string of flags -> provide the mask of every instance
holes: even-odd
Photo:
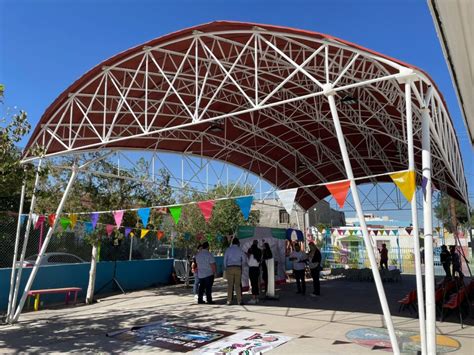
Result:
[[[143,208],[111,211],[104,211],[88,213],[90,216],[90,221],[83,221],[86,233],[91,233],[96,227],[99,219],[99,215],[105,213],[112,213],[116,225],[107,224],[105,229],[108,236],[112,234],[114,230],[121,227],[125,211],[135,211],[140,219],[143,227],[140,231],[140,238],[143,238],[151,231],[147,228],[149,221],[151,210],[157,210],[162,213],[169,213],[177,226],[181,217],[183,205],[197,204],[207,224],[211,220],[216,201],[232,199],[239,208],[245,220],[248,220],[254,197],[251,194],[246,196],[229,197],[210,200],[193,202],[177,205],[147,207]],[[294,188],[275,191],[282,204],[289,214],[293,211],[295,201],[299,188],[304,188],[318,186],[325,186],[340,207],[343,208],[350,188],[350,180],[344,180],[335,182],[324,183],[302,186],[298,188]],[[411,201],[416,190],[415,171],[406,170],[396,172],[381,174],[360,178],[353,179],[356,180],[385,175],[389,175],[393,181],[408,201]],[[78,215],[84,215],[85,213],[71,213],[66,216],[60,217],[59,222],[64,231],[70,227],[72,230],[78,222]],[[35,229],[42,227],[47,218],[48,223],[51,227],[55,225],[56,217],[54,213],[47,216],[39,216],[34,223]],[[125,236],[133,235],[131,227],[125,227]],[[164,234],[161,230],[157,232],[158,239],[163,238]],[[426,180],[422,190],[426,191]]]

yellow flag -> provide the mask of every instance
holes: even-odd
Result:
[[[143,239],[149,231],[148,229],[141,229],[141,233],[140,238]]]
[[[72,230],[74,228],[76,224],[78,219],[78,215],[76,214],[70,214],[70,225]]]
[[[393,181],[397,186],[408,201],[410,202],[412,199],[416,189],[415,178],[415,171],[407,171],[403,172],[399,172],[391,174],[390,175]]]

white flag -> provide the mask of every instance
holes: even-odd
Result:
[[[298,189],[299,188],[292,188],[294,189],[280,190],[276,191],[277,194],[288,214],[292,214],[291,213],[293,209],[295,199]]]

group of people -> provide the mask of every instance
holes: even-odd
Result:
[[[266,292],[268,285],[268,274],[267,261],[273,258],[269,243],[263,243],[263,249],[259,248],[257,240],[254,240],[251,246],[245,254],[240,247],[240,242],[238,238],[234,237],[232,241],[232,245],[225,251],[223,263],[228,283],[227,292],[227,304],[232,305],[234,291],[237,299],[237,304],[243,304],[242,297],[242,289],[241,284],[242,270],[246,262],[249,268],[249,278],[251,286],[251,291],[252,297],[248,304],[254,304],[258,303],[260,291],[260,274],[264,282],[264,289]]]
[[[453,244],[449,248],[449,252],[446,245],[442,245],[441,247],[440,260],[444,270],[446,274],[446,278],[449,279],[455,276],[457,272],[461,279],[464,276],[461,270],[461,262],[459,254],[456,252],[456,248]],[[452,266],[452,272],[450,271]]]
[[[274,258],[269,244],[264,242],[262,249],[258,246],[258,241],[255,239],[246,253],[241,249],[239,239],[234,237],[229,248],[225,251],[223,264],[228,284],[227,291],[227,304],[231,306],[235,292],[237,304],[243,305],[241,281],[242,277],[242,268],[248,264],[251,293],[251,299],[248,304],[255,304],[259,302],[260,288],[260,276],[264,284],[263,293],[268,290],[268,273],[267,260]],[[195,279],[193,291],[198,304],[214,304],[212,297],[212,288],[217,270],[215,258],[209,251],[209,243],[205,242],[198,246],[198,251],[193,260],[191,266]],[[293,271],[296,281],[298,294],[306,294],[305,272],[307,266],[310,270],[313,281],[313,291],[310,296],[320,296],[319,274],[321,269],[321,253],[314,243],[310,241],[308,253],[303,252],[299,243],[295,243],[290,258],[293,264]]]
[[[305,295],[306,291],[306,268],[308,265],[313,281],[313,291],[309,296],[316,297],[320,295],[320,285],[319,276],[321,269],[321,252],[313,242],[309,242],[309,252],[307,253],[301,250],[301,247],[299,243],[295,243],[289,259],[293,264],[293,273],[296,280],[297,290],[297,294]]]

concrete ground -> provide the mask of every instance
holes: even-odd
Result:
[[[358,328],[383,327],[384,323],[374,283],[337,280],[322,281],[322,297],[316,298],[295,294],[295,284],[283,285],[278,291],[281,300],[261,302],[257,305],[229,306],[225,305],[225,280],[217,279],[214,289],[215,305],[197,305],[190,290],[181,285],[151,289],[106,297],[93,305],[79,305],[72,307],[49,309],[23,314],[19,324],[13,326],[5,325],[0,326],[0,353],[37,352],[75,352],[84,353],[141,352],[170,353],[163,349],[105,337],[108,332],[165,319],[172,320],[184,325],[212,328],[225,331],[238,332],[242,330],[271,331],[292,337],[291,341],[271,351],[272,354],[363,354],[381,351],[351,343],[346,337],[347,332]],[[386,283],[385,289],[388,296],[396,330],[417,331],[419,322],[406,311],[399,314],[397,300],[415,287],[413,278],[405,275],[401,283]],[[455,313],[442,322],[437,322],[437,333],[449,336],[460,343],[460,348],[453,353],[459,354],[474,354],[474,335],[473,318],[466,319],[468,324],[462,330]]]

